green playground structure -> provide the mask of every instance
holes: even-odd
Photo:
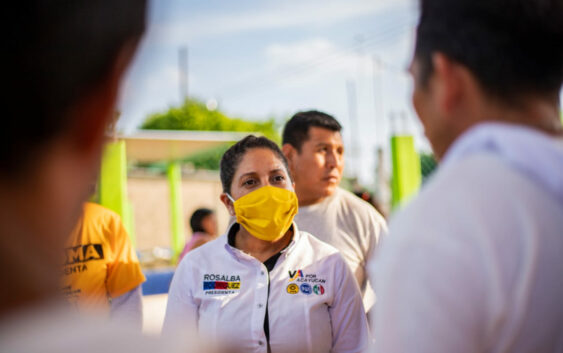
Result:
[[[393,209],[399,207],[416,194],[420,187],[421,183],[421,168],[419,156],[415,148],[414,137],[410,135],[398,135],[391,137],[391,144],[392,176],[391,180],[392,202]]]

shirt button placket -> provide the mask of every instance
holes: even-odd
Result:
[[[264,266],[262,263],[259,263],[260,268],[257,271],[256,285],[255,304],[256,306],[254,318],[255,320],[253,327],[253,331],[259,333],[257,340],[258,347],[257,348],[257,352],[266,352],[267,348],[265,333],[264,334],[263,328],[265,316],[265,311],[266,303],[268,295],[268,275]]]

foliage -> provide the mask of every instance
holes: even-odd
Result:
[[[436,170],[437,166],[437,162],[433,154],[423,153],[420,154],[421,172],[423,180],[423,181],[427,180],[428,177]]]
[[[208,110],[205,104],[195,99],[190,99],[186,100],[182,106],[178,107],[172,107],[167,111],[163,113],[156,113],[149,116],[140,128],[144,129],[187,130],[212,131],[255,132],[258,132],[269,138],[279,142],[280,138],[277,132],[277,128],[274,118],[263,122],[259,122],[249,121],[238,118],[232,118],[228,117],[223,113],[217,110],[212,111]]]
[[[184,162],[192,164],[195,169],[216,170],[220,170],[220,162],[221,158],[226,151],[231,145],[226,144],[221,146],[220,146],[195,154],[184,159]]]
[[[205,104],[198,100],[190,98],[186,100],[182,106],[178,107],[172,107],[165,112],[152,114],[145,121],[141,127],[143,129],[168,130],[224,131],[241,132],[248,132],[259,133],[279,143],[281,139],[277,131],[277,125],[273,118],[261,122],[249,121],[238,118],[230,118],[218,110],[210,111]],[[227,144],[197,153],[191,156],[186,157],[183,161],[192,165],[197,169],[218,170],[221,157],[230,146],[228,143]],[[161,162],[159,163],[153,163],[147,167],[160,170],[165,170],[166,163]]]

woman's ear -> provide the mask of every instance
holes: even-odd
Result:
[[[226,193],[222,193],[220,196],[220,199],[223,204],[224,204],[228,211],[230,216],[236,216],[234,209],[233,203],[229,198]]]

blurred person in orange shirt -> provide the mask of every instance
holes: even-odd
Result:
[[[83,205],[83,214],[78,223],[73,230],[65,250],[65,262],[63,270],[63,294],[68,301],[74,305],[81,311],[98,311],[107,312],[113,318],[124,320],[140,329],[142,325],[142,296],[141,283],[146,281],[128,234],[118,214],[100,205],[88,202]]]

